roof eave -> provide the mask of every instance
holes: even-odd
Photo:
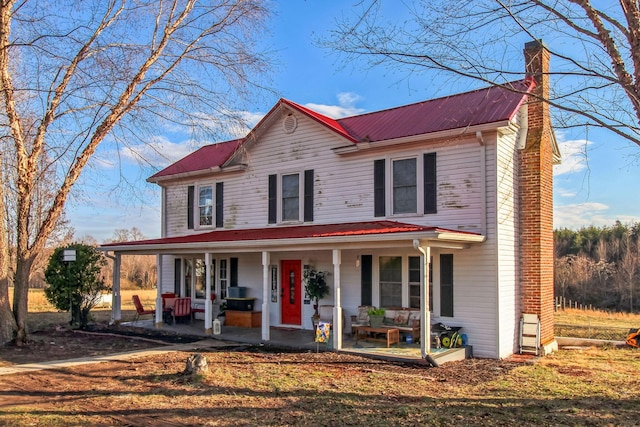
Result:
[[[204,176],[218,173],[227,172],[232,172],[243,171],[247,169],[248,165],[244,164],[235,164],[237,165],[225,166],[222,167],[218,166],[214,167],[195,171],[191,171],[183,173],[167,175],[158,177],[151,177],[146,180],[147,182],[152,183],[160,184],[164,182],[188,178],[192,178]]]
[[[458,249],[463,249],[473,243],[481,243],[486,240],[486,236],[470,233],[457,233],[450,231],[435,231],[430,231],[401,233],[353,235],[326,237],[317,237],[288,239],[266,239],[214,242],[195,242],[166,244],[160,243],[141,245],[122,245],[102,246],[98,248],[106,252],[146,254],[169,253],[183,252],[187,253],[200,252],[236,252],[259,251],[276,249],[280,251],[308,247],[316,249],[327,249],[357,247],[361,248],[365,243],[367,248],[376,247],[389,247],[390,243],[395,242],[402,246],[412,246],[414,240],[418,240],[423,244]]]
[[[356,144],[333,149],[334,153],[339,155],[352,153],[373,148],[392,146],[408,143],[458,137],[468,134],[474,135],[478,132],[496,131],[512,127],[513,123],[509,120],[503,120],[501,121],[472,126],[428,133],[387,140],[368,142],[360,142]]]

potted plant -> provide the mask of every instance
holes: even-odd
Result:
[[[370,326],[373,328],[380,328],[382,325],[386,311],[386,309],[381,307],[379,308],[373,307],[366,311],[369,317]]]
[[[324,272],[311,269],[304,269],[305,290],[306,294],[313,302],[315,312],[313,317],[317,318],[319,317],[318,310],[318,306],[319,300],[329,294],[330,289],[325,279],[325,274]]]

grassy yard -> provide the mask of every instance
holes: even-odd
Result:
[[[42,289],[30,289],[28,298],[29,306],[29,313],[37,313],[37,316],[29,316],[28,320],[29,330],[32,332],[45,329],[57,325],[64,325],[69,321],[69,316],[67,312],[59,312],[48,302]],[[122,306],[122,321],[132,321],[135,315],[135,308],[132,301],[132,295],[136,294],[140,296],[142,302],[145,307],[155,307],[156,289],[149,290],[121,290]],[[111,317],[111,308],[95,308],[90,312],[97,323],[108,323]],[[13,289],[10,287],[10,301],[12,304],[13,296]]]
[[[182,373],[190,351],[140,357],[129,361],[100,363],[50,371],[0,377],[0,389],[4,392],[0,425],[28,426],[109,425],[215,425],[223,426],[252,425],[276,426],[295,425],[343,426],[491,425],[518,426],[563,425],[637,426],[640,406],[640,351],[635,348],[606,346],[559,351],[546,357],[527,360],[492,360],[474,359],[448,363],[433,369],[376,360],[340,353],[290,352],[238,346],[232,348],[215,348],[199,350],[208,359],[209,373],[192,378]],[[619,315],[567,310],[557,314],[557,321],[624,328],[639,324],[640,316]],[[29,305],[41,327],[65,323],[67,313],[56,313],[36,291]],[[124,317],[133,315],[132,292],[123,293]],[[137,292],[148,306],[154,305],[155,291]],[[95,310],[96,319],[109,319],[110,309]]]
[[[119,426],[165,425],[268,426],[448,426],[452,425],[503,426],[628,426],[637,425],[640,403],[640,352],[627,348],[595,348],[580,350],[562,350],[552,355],[528,362],[473,359],[448,363],[433,369],[369,359],[341,353],[277,352],[262,348],[198,350],[208,359],[209,373],[193,377],[182,374],[189,351],[142,357],[125,362],[111,362],[28,374],[28,383],[22,375],[0,377],[0,388],[5,393],[0,416],[0,425],[26,426],[110,425]]]

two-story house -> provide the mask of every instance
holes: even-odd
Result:
[[[116,273],[121,255],[142,253],[158,255],[158,307],[161,292],[174,292],[205,304],[205,329],[212,330],[211,292],[225,300],[231,287],[244,286],[261,314],[262,339],[269,340],[271,325],[311,329],[314,308],[304,293],[303,274],[305,267],[326,272],[331,292],[321,303],[334,305],[335,348],[341,349],[342,331],[349,330],[349,319],[361,305],[418,308],[422,314],[422,337],[428,337],[432,321],[463,326],[476,357],[502,358],[517,351],[522,313],[536,314],[541,321],[541,343],[547,350],[553,348],[553,267],[552,166],[560,157],[549,118],[548,105],[541,101],[549,89],[547,78],[549,53],[540,41],[525,45],[526,79],[500,87],[493,87],[351,117],[333,119],[282,98],[244,138],[205,146],[148,178],[162,188],[162,238],[104,245],[103,249],[114,253]],[[119,320],[119,283],[114,283],[114,319]],[[162,313],[158,311],[155,322],[162,325]]]

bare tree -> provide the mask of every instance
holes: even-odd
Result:
[[[622,236],[620,243],[623,253],[618,265],[618,269],[622,279],[620,282],[620,306],[622,307],[624,299],[625,293],[628,298],[629,312],[633,314],[633,299],[635,282],[640,261],[640,239],[635,236],[628,232]],[[626,293],[623,287],[626,287]]]
[[[346,61],[365,59],[373,66],[387,65],[408,78],[415,74],[425,79],[424,72],[436,71],[439,75],[459,76],[491,85],[503,85],[507,82],[523,78],[521,53],[524,42],[543,38],[552,55],[552,91],[547,102],[553,107],[555,127],[583,126],[589,124],[602,127],[640,146],[640,13],[637,1],[601,2],[594,3],[589,0],[478,0],[463,2],[452,2],[448,0],[424,0],[386,4],[379,0],[363,0],[361,12],[355,18],[341,21],[331,37],[321,43],[346,55]],[[406,8],[410,17],[400,22],[385,18],[385,12],[395,16],[398,8]]]
[[[121,265],[121,280],[123,280],[122,287],[130,285],[136,288],[150,288],[156,283],[157,277],[157,272],[156,257],[153,255],[129,255],[122,258]],[[116,229],[113,234],[113,237],[104,242],[106,243],[143,240],[146,238],[139,228],[133,227],[130,229]],[[112,275],[112,270],[105,269],[104,275],[109,279]]]
[[[15,181],[6,184],[15,189],[16,207],[9,214],[15,222],[15,248],[13,316],[0,316],[0,343],[8,342],[7,331],[15,320],[14,332],[17,345],[23,343],[27,335],[26,321],[28,280],[36,256],[44,248],[60,217],[70,191],[101,145],[112,144],[113,149],[145,142],[147,137],[163,123],[189,126],[209,133],[207,117],[224,115],[234,118],[234,102],[263,89],[262,79],[267,59],[257,51],[255,42],[262,32],[268,12],[261,0],[137,0],[100,0],[77,2],[8,1],[0,2],[0,79],[1,119],[14,149]],[[54,171],[56,178],[53,195],[42,208],[41,222],[34,226],[30,221],[34,210],[41,209],[36,205],[39,171]],[[8,295],[0,295],[0,311],[4,300]],[[0,292],[9,292],[0,285]]]

